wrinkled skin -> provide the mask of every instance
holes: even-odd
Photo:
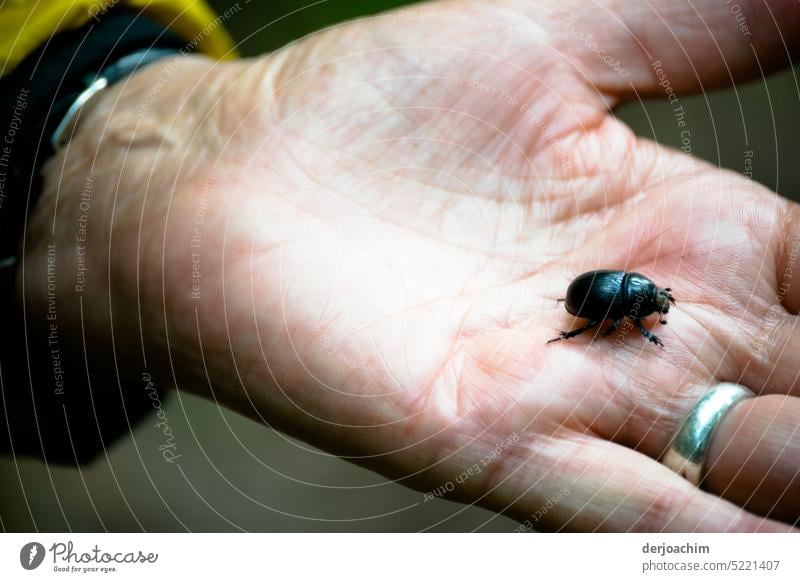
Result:
[[[81,317],[72,268],[58,270],[62,331],[77,351],[84,328],[90,365],[134,379],[145,363],[161,383],[207,396],[420,490],[430,492],[476,463],[482,468],[449,493],[450,498],[480,504],[546,530],[787,530],[798,515],[800,451],[790,437],[799,419],[795,377],[800,338],[795,326],[800,295],[795,284],[775,300],[797,230],[798,207],[740,176],[636,137],[609,109],[637,95],[665,97],[650,62],[660,60],[675,92],[687,94],[759,75],[751,50],[729,13],[707,0],[695,3],[704,21],[686,6],[660,9],[663,22],[638,1],[601,5],[550,3],[456,1],[422,5],[330,29],[265,57],[220,64],[199,56],[158,62],[105,92],[86,113],[74,141],[46,167],[47,187],[30,223],[24,286],[32,313],[43,310],[46,246],[54,236],[62,265],[74,264],[74,236],[86,175],[92,175],[87,284]],[[592,344],[590,334],[546,347],[555,330],[583,325],[555,303],[575,275],[595,267],[639,271],[673,292],[679,302],[658,332],[666,345],[659,351],[628,326]],[[762,395],[735,408],[715,446],[707,491],[693,487],[657,462],[690,406],[713,381],[739,381]],[[773,69],[789,64],[770,17],[753,4],[747,9],[762,67]],[[741,452],[766,434],[788,448],[780,464],[756,468]],[[777,19],[798,28],[798,9],[789,2],[774,2]],[[624,77],[599,58],[581,29],[627,69]],[[769,469],[767,482],[789,492],[781,503],[756,488]],[[738,454],[732,458],[723,445],[736,441]],[[193,270],[203,276],[192,298]],[[734,430],[746,417],[750,436]],[[556,495],[552,509],[532,517]]]

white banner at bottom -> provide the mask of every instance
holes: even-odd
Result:
[[[238,582],[246,580],[405,581],[424,582],[437,579],[458,582],[470,580],[639,580],[792,580],[800,580],[799,537],[787,534],[327,534],[0,534],[0,581],[34,580],[173,580],[194,575],[200,580]]]

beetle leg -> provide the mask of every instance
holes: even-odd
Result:
[[[606,336],[610,335],[616,331],[619,327],[623,320],[621,318],[613,321],[612,325],[603,333],[603,336]]]
[[[640,319],[635,319],[636,324],[643,336],[647,338],[651,342],[659,346],[659,347],[663,347],[663,342],[654,334],[645,328]]]
[[[570,331],[560,331],[559,336],[548,341],[547,344],[558,341],[565,340],[569,339],[578,335],[598,325],[601,322],[598,320],[590,320],[589,323],[578,329]]]

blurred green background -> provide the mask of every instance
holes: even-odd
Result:
[[[9,531],[33,530],[64,531],[414,531],[426,529],[436,531],[512,531],[518,524],[487,511],[439,500],[424,503],[422,494],[407,489],[193,396],[178,394],[167,399],[163,405],[181,448],[181,470],[163,461],[158,449],[162,436],[147,421],[95,463],[79,470],[46,466],[34,460],[0,459],[0,528]],[[800,125],[797,79],[792,70],[733,89],[681,100],[692,135],[693,154],[738,172],[745,172],[745,152],[752,151],[752,177],[770,188],[796,200],[800,199],[800,166],[797,162]],[[275,49],[306,34],[338,22],[406,4],[399,0],[331,0],[313,3],[302,0],[241,1],[242,9],[225,23],[246,56]],[[639,134],[677,148],[682,144],[670,106],[666,101],[629,104],[616,113]],[[211,4],[222,14],[233,3],[212,0]]]

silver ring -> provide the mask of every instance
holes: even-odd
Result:
[[[732,383],[720,383],[703,395],[689,413],[673,439],[670,447],[660,462],[665,465],[697,486],[701,483],[706,458],[715,430],[728,412],[739,402],[747,398],[755,397],[754,393],[746,387]]]

